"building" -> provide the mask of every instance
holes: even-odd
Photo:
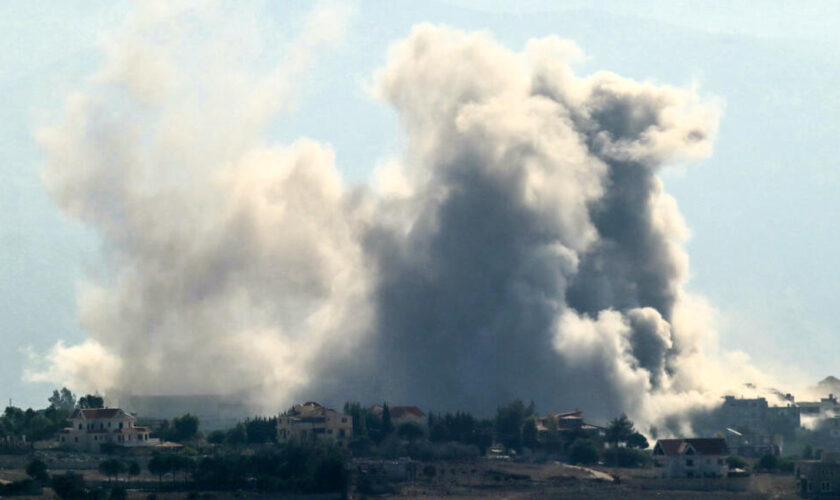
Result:
[[[150,438],[150,428],[135,426],[135,417],[118,408],[100,408],[98,409],[76,409],[69,418],[71,426],[60,431],[58,438],[60,445],[75,449],[80,451],[99,452],[103,445],[109,445],[125,447],[154,446],[160,442],[156,439]]]
[[[688,439],[662,439],[656,442],[653,452],[654,462],[660,477],[669,478],[714,477],[723,477],[729,472],[725,459],[729,454],[726,442],[723,438],[690,438]]]
[[[720,414],[726,427],[733,428],[741,432],[749,430],[756,431],[762,431],[766,428],[768,409],[768,404],[765,398],[756,398],[752,399],[738,398],[730,395],[725,397],[724,402],[720,409]]]
[[[797,463],[796,474],[799,494],[804,498],[819,499],[840,498],[840,462],[837,454],[824,452],[820,461],[801,461]]]
[[[561,434],[570,434],[583,432],[602,433],[604,429],[598,426],[586,423],[583,416],[583,412],[579,410],[550,414],[544,417],[537,417],[536,422],[538,433],[548,432],[552,425],[550,421],[553,418],[556,430]]]
[[[757,398],[749,399],[726,396],[724,402],[719,411],[720,421],[722,425],[721,432],[725,429],[735,430],[747,437],[752,445],[774,445],[782,449],[781,435],[790,435],[801,426],[801,420],[802,408],[793,401],[793,396],[785,394],[786,403],[782,406],[769,406],[765,398]]]
[[[403,423],[410,422],[416,423],[423,426],[427,426],[427,416],[416,406],[388,406],[392,424],[396,427]],[[383,410],[383,405],[375,405],[370,408],[371,412],[381,417]]]
[[[726,428],[726,440],[727,446],[731,454],[746,457],[758,458],[767,454],[773,455],[778,457],[782,455],[783,447],[783,439],[781,435],[770,436],[764,435],[750,431],[740,432],[730,428]]]
[[[303,404],[294,405],[292,409],[278,417],[277,432],[277,442],[286,442],[293,439],[302,440],[309,440],[322,439],[332,441],[345,448],[352,438],[353,428],[352,416],[339,413],[334,410],[323,406],[316,402],[307,402]]]
[[[821,398],[819,402],[802,402],[798,403],[802,416],[825,418],[836,416],[840,416],[840,403],[833,394],[829,394],[827,398]]]

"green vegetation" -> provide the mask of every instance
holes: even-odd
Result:
[[[52,487],[55,493],[62,499],[81,499],[86,497],[86,484],[82,475],[74,472],[69,471],[61,475],[54,475],[52,478]]]
[[[598,451],[595,443],[590,440],[584,439],[578,439],[570,446],[569,453],[569,461],[573,464],[579,464],[588,465],[597,463],[599,458]]]
[[[248,477],[256,478],[256,489],[265,492],[322,493],[339,492],[346,492],[349,482],[347,467],[349,457],[343,449],[323,443],[306,444],[292,442],[276,448],[262,450],[252,454],[231,452],[203,458],[197,465],[193,474],[195,483],[198,489],[232,491],[248,488]]]
[[[35,459],[29,463],[26,469],[26,472],[29,477],[42,485],[48,485],[50,478],[47,472],[48,468],[46,463],[38,459]]]

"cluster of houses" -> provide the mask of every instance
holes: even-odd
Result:
[[[652,454],[658,476],[665,478],[723,477],[729,472],[726,459],[730,455],[758,457],[767,453],[781,455],[783,442],[779,433],[786,428],[795,429],[811,418],[819,422],[817,429],[824,431],[821,443],[826,450],[819,461],[799,461],[796,472],[801,495],[809,499],[840,494],[840,404],[833,394],[816,402],[796,403],[791,395],[786,395],[784,406],[770,406],[765,398],[745,399],[727,395],[719,411],[720,423],[726,430],[725,437],[674,439],[661,439],[656,442]],[[161,446],[160,440],[150,437],[151,428],[136,425],[136,417],[120,408],[76,409],[69,418],[70,426],[60,431],[58,438],[60,445],[81,451],[95,452],[101,450],[103,445],[130,448]],[[284,442],[295,439],[326,439],[346,448],[353,437],[353,417],[312,401],[295,405],[277,418],[277,441]],[[538,432],[548,432],[550,428],[562,434],[583,431],[603,434],[605,429],[585,422],[583,412],[575,410],[538,417],[536,421]],[[395,427],[409,421],[426,426],[427,416],[417,406],[393,406],[388,408]],[[368,410],[380,416],[385,408],[377,405]]]
[[[784,443],[782,435],[792,433],[801,426],[807,426],[815,431],[822,447],[829,451],[840,451],[840,403],[833,394],[814,402],[796,402],[792,395],[786,394],[783,398],[786,404],[779,406],[770,406],[765,398],[737,398],[733,396],[726,396],[719,412],[721,426],[725,429],[727,443],[735,455],[750,457],[757,457],[769,453],[776,455],[782,455]]]

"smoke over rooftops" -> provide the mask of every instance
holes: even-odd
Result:
[[[387,168],[375,189],[344,185],[329,146],[305,138],[286,146],[265,146],[265,128],[277,114],[322,41],[303,32],[293,53],[298,73],[271,72],[254,78],[240,57],[184,47],[193,26],[176,16],[167,23],[136,24],[110,43],[106,65],[131,71],[114,72],[69,102],[65,122],[39,134],[48,158],[43,180],[57,204],[100,233],[107,258],[108,280],[93,279],[80,298],[81,319],[91,338],[85,343],[111,368],[106,377],[94,376],[78,346],[57,345],[48,356],[49,369],[29,375],[108,390],[101,383],[135,392],[225,393],[248,387],[248,395],[263,408],[282,408],[297,400],[399,400],[431,409],[468,409],[485,413],[511,398],[533,399],[542,407],[578,407],[601,419],[625,411],[644,422],[680,425],[677,416],[715,404],[720,376],[710,307],[683,289],[688,276],[687,227],[656,174],[663,165],[710,155],[718,121],[719,106],[688,89],[642,83],[604,72],[578,77],[572,68],[581,51],[571,42],[554,37],[531,41],[522,52],[510,51],[485,35],[422,24],[394,45],[376,79],[376,94],[398,111],[409,141],[404,157]],[[195,75],[195,65],[178,62],[203,57],[225,72]],[[164,38],[154,29],[175,31]]]

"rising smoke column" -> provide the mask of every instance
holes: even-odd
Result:
[[[582,408],[598,419],[625,411],[641,422],[680,425],[679,415],[713,404],[726,376],[719,368],[710,308],[684,291],[688,273],[685,223],[656,174],[665,164],[701,158],[710,154],[719,108],[692,90],[638,82],[605,72],[578,77],[571,66],[581,55],[575,44],[553,37],[530,41],[521,53],[500,46],[487,35],[421,24],[394,46],[376,77],[375,94],[398,111],[409,144],[403,158],[379,173],[370,187],[344,186],[329,146],[305,138],[285,146],[266,145],[266,127],[283,112],[314,53],[340,28],[340,9],[316,8],[278,69],[255,74],[235,42],[242,29],[194,49],[192,28],[233,24],[228,13],[198,12],[144,12],[108,45],[106,65],[91,89],[70,99],[64,123],[39,134],[48,156],[44,182],[58,205],[99,232],[106,260],[102,277],[93,277],[80,298],[81,322],[92,338],[74,347],[59,343],[47,356],[48,369],[28,376],[71,383],[79,387],[147,393],[248,392],[264,411],[276,411],[299,399],[388,401],[441,409],[465,409],[485,413],[513,398],[534,399],[541,409]]]
[[[623,410],[638,413],[654,393],[671,391],[671,375],[680,369],[680,355],[696,350],[695,340],[671,325],[687,274],[687,258],[681,246],[687,234],[673,199],[664,193],[655,171],[668,161],[698,158],[710,153],[718,109],[689,90],[638,83],[606,72],[579,79],[568,65],[580,55],[574,44],[554,38],[530,42],[522,55],[508,51],[481,35],[422,25],[395,47],[379,77],[379,94],[398,109],[411,142],[399,185],[410,187],[382,201],[380,211],[401,213],[403,217],[375,222],[365,237],[366,249],[377,265],[375,334],[371,357],[373,393],[445,408],[468,407],[490,412],[497,403],[519,397],[536,401],[544,407],[579,406],[598,415],[614,415]]]

